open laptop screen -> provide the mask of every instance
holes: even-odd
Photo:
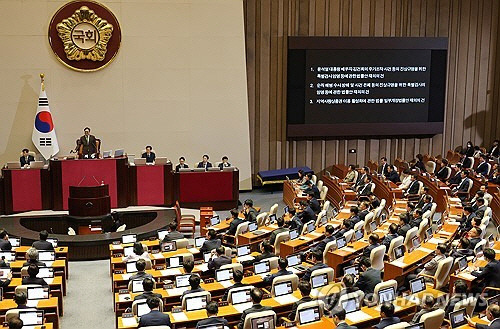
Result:
[[[299,324],[302,325],[320,320],[320,314],[319,305],[314,307],[304,309],[299,312]]]
[[[293,240],[299,237],[299,234],[298,229],[293,229],[295,230],[291,230],[290,233],[290,239]]]
[[[274,287],[275,291],[275,296],[278,297],[284,295],[291,294],[292,292],[292,282],[290,281],[286,281],[275,285]]]
[[[127,273],[132,273],[137,272],[136,263],[138,262],[134,261],[132,262],[127,262],[126,265],[126,269]]]
[[[182,256],[178,256],[176,257],[170,257],[169,260],[169,268],[181,267],[182,265]]]
[[[195,239],[195,247],[198,248],[202,247],[204,242],[205,242],[206,238],[204,237],[198,237],[196,238]]]
[[[137,279],[139,280],[132,280],[132,293],[135,293],[144,292],[143,284],[143,280],[141,279]]]
[[[244,289],[232,292],[231,294],[232,304],[234,305],[249,302],[251,302],[251,298],[250,293],[251,289],[250,288],[248,289]]]
[[[467,324],[466,314],[466,310],[465,308],[454,312],[451,312],[449,316],[450,318],[451,327],[454,328]]]
[[[176,241],[169,241],[167,242],[162,242],[161,246],[161,250],[165,252],[168,252],[177,250],[177,248]]]
[[[265,316],[257,318],[252,319],[251,325],[251,329],[274,329],[275,327],[274,319],[274,315],[268,315],[270,316]]]
[[[168,232],[168,230],[166,229],[160,229],[162,230],[158,230],[157,235],[158,233],[158,238],[161,242],[164,239]]]
[[[150,313],[151,309],[149,307],[146,302],[146,300],[143,301],[145,302],[138,303],[137,306],[137,316],[140,317],[146,314]]]
[[[347,312],[345,313],[349,313],[357,311],[360,309],[359,304],[356,298],[350,298],[343,301],[342,302],[342,308]]]
[[[230,280],[233,278],[233,270],[231,269],[218,269],[220,270],[216,270],[215,277],[218,282]]]
[[[255,274],[259,274],[266,273],[270,271],[270,265],[268,260],[265,260],[254,264],[254,272]]]
[[[34,286],[36,287],[27,287],[27,296],[28,300],[32,300],[47,299],[49,298],[49,288],[47,287],[38,287]]]
[[[207,303],[207,296],[197,296],[195,297],[186,297],[186,311],[200,310],[205,308]]]
[[[345,237],[341,237],[336,240],[337,242],[337,248],[340,249],[346,246],[346,239]]]
[[[19,317],[23,322],[23,328],[27,326],[30,326],[43,325],[44,321],[44,312],[39,310],[19,310]]]
[[[394,255],[394,259],[398,259],[404,256],[404,245],[401,245],[393,249]]]
[[[389,288],[382,289],[378,291],[379,304],[382,304],[386,302],[390,302],[394,301],[396,297],[394,287],[387,287]]]
[[[328,284],[328,276],[325,272],[324,274],[314,276],[311,280],[312,284],[312,288],[314,289],[325,286]]]
[[[289,255],[288,257],[287,255],[288,266],[293,266],[301,264],[301,259],[300,255]]]
[[[40,249],[39,254],[39,260],[42,261],[54,261],[55,259],[55,252],[53,251],[41,251]]]
[[[241,246],[237,248],[237,255],[238,257],[245,256],[250,254],[250,246],[248,245],[244,245],[246,246]]]
[[[210,222],[211,226],[214,226],[219,224],[220,223],[220,219],[218,215],[214,216],[210,219]]]
[[[359,273],[357,265],[355,265],[353,266],[345,267],[344,270],[344,275],[347,274],[355,275],[355,277]]]
[[[415,294],[425,290],[426,288],[425,279],[422,277],[417,277],[417,278],[410,281],[410,289],[412,294]]]
[[[190,278],[191,274],[185,274],[183,275],[177,275],[175,278],[176,282],[175,287],[176,285],[176,288],[188,287],[190,285],[189,280],[189,276]]]

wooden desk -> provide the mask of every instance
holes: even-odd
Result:
[[[329,251],[326,256],[326,264],[334,269],[334,277],[336,278],[341,277],[342,265],[352,260],[358,256],[369,244],[367,241],[360,240],[353,243],[350,243],[345,247],[341,249],[337,249],[333,251]]]
[[[480,318],[477,316],[475,316],[470,319],[477,324],[477,323],[481,324],[485,324],[485,325],[489,324],[489,321],[485,318],[487,317]],[[475,329],[467,324],[456,328],[457,329]]]
[[[37,305],[36,308],[44,311],[45,322],[53,323],[54,328],[59,328],[59,322],[58,301],[58,297],[51,297],[50,299],[40,300]],[[13,299],[5,299],[0,302],[0,315],[5,317],[6,312],[10,309],[16,308],[17,306]]]
[[[292,208],[294,207],[294,202],[296,195],[292,182],[286,180],[283,184],[283,200],[286,205]]]
[[[63,281],[61,276],[56,276],[51,279],[45,279],[50,288],[50,296],[58,298],[58,306],[60,311],[61,317],[63,314],[63,296],[67,294],[65,292],[63,289]],[[4,288],[3,292],[4,298],[13,298],[16,287],[22,284],[22,278],[12,278],[12,280],[8,287]]]
[[[56,276],[60,276],[64,278],[64,280],[62,280],[63,286],[63,291],[66,291],[66,282],[68,278],[68,273],[66,270],[66,261],[61,259],[57,259],[53,262],[45,262],[47,266],[47,267],[51,267],[54,268],[54,275]],[[12,270],[13,276],[13,277],[17,277],[20,278],[21,276],[21,270],[25,261],[23,260],[17,260],[15,261],[10,263],[10,266]]]
[[[297,323],[295,326],[296,328],[313,329],[335,328],[335,324],[334,324],[332,319],[324,316],[318,321],[312,323],[301,325]],[[283,326],[277,326],[276,329],[285,329],[285,327]]]
[[[68,247],[60,246],[62,247],[58,247],[54,248],[55,253],[56,257],[56,260],[65,260],[66,272],[69,276],[68,252]],[[27,251],[32,247],[30,246],[20,246],[12,250],[16,252],[16,259],[25,259],[25,255]]]
[[[405,254],[402,260],[397,260],[389,262],[385,261],[384,264],[384,281],[395,279],[404,275],[416,269],[419,264],[424,262],[432,257],[433,250],[428,249],[421,246],[415,250],[410,253]]]

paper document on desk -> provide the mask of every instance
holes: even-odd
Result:
[[[43,261],[41,262],[45,263],[46,267],[52,267],[54,262],[52,261]]]
[[[289,295],[285,295],[277,297],[274,297],[274,300],[280,304],[280,305],[291,304],[297,301],[298,299],[292,295],[291,294]]]
[[[194,267],[203,272],[205,272],[209,270],[208,265],[208,263],[202,263],[204,264],[197,265]]]
[[[129,280],[132,275],[133,274],[122,274],[122,279],[125,280]]]
[[[350,209],[346,208],[344,208],[339,212],[344,213],[350,213]]]
[[[218,283],[221,284],[224,288],[228,288],[232,286],[233,284],[231,280],[225,280]]]
[[[465,272],[460,272],[458,276],[469,281],[471,281],[475,279],[477,278],[469,273]]]
[[[172,316],[175,322],[183,322],[188,320],[188,318],[184,312],[181,312],[177,313],[171,313]]]
[[[180,287],[182,288],[177,288],[167,289],[166,291],[168,292],[169,296],[178,296],[182,295],[183,292],[188,290],[190,288],[188,287]]]
[[[351,247],[345,247],[338,250],[342,250],[348,252],[356,252],[357,250]]]
[[[360,310],[361,311],[358,311],[346,314],[346,319],[353,323],[357,323],[365,321],[372,319],[372,316],[371,316],[364,312]]]
[[[117,250],[117,249],[121,249],[124,248],[120,245],[112,245],[112,249]]]
[[[246,256],[237,257],[237,261],[240,262],[242,262],[254,260],[254,257],[250,255],[246,255]]]
[[[426,253],[430,253],[429,254],[434,252],[435,251],[424,247],[420,247],[416,249]]]
[[[428,240],[429,243],[434,244],[438,244],[446,242],[448,240],[436,238],[432,238]]]
[[[246,302],[248,303],[243,303],[235,305],[231,305],[240,313],[243,313],[243,311],[251,307],[252,307],[253,303],[251,302]]]
[[[137,327],[137,325],[138,323],[136,318],[134,317],[130,317],[126,318],[122,318],[122,322],[123,326],[128,327]]]
[[[152,257],[155,259],[162,259],[166,257],[164,255],[160,253],[155,253],[157,254],[152,254]]]
[[[450,202],[452,202],[461,203],[461,199],[457,197],[450,197],[448,198]]]
[[[178,269],[166,269],[164,270],[160,270],[161,275],[164,276],[174,276],[182,274],[180,270]]]

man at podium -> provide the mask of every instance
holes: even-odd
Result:
[[[96,137],[90,134],[90,128],[85,126],[84,131],[84,135],[80,137],[79,142],[79,154],[81,158],[95,158],[97,153],[98,153],[98,144],[97,146],[98,141],[97,141]]]

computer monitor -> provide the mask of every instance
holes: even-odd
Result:
[[[342,308],[347,312],[345,313],[349,313],[357,311],[360,309],[360,306],[356,298],[349,298],[341,302]]]
[[[464,308],[450,313],[449,315],[449,319],[451,324],[451,328],[456,328],[463,325],[467,324],[466,313],[466,309]]]
[[[320,219],[319,226],[323,226],[324,225],[328,222],[328,218],[326,214],[324,214]]]
[[[299,237],[299,233],[298,229],[295,229],[291,230],[289,234],[290,234],[290,239],[293,240],[298,238]]]
[[[20,319],[23,323],[23,329],[24,327],[33,326],[39,326],[44,324],[44,311],[40,310],[25,310],[21,309],[19,310],[18,311],[18,315]]]
[[[220,215],[215,215],[217,216],[213,216],[210,220],[210,225],[213,226],[217,225],[221,222],[219,216]]]
[[[465,256],[458,259],[459,272],[460,271],[462,271],[466,269],[468,265],[467,257]]]
[[[277,218],[276,214],[271,214],[273,215],[269,215],[269,223],[271,224],[275,224],[277,222]]]
[[[352,265],[354,266],[345,267],[344,270],[344,275],[349,274],[357,276],[359,273],[358,266],[356,265]]]
[[[406,326],[405,329],[425,329],[424,324],[422,323],[418,323],[420,324],[409,325],[411,326]]]
[[[164,252],[176,251],[177,249],[176,241],[168,241],[166,242],[162,242],[161,245],[161,250]]]
[[[124,149],[116,149],[114,153],[114,157],[117,158],[115,157],[120,157],[124,155]]]
[[[433,234],[432,227],[429,227],[426,231],[426,241],[430,240],[431,239]]]
[[[9,273],[11,273],[11,269],[9,268],[0,268],[0,279],[6,279]]]
[[[364,229],[359,229],[355,231],[354,236],[354,241],[357,241],[362,239],[364,235],[363,230]]]
[[[307,223],[307,233],[310,233],[314,231],[315,229],[315,222],[313,221],[311,221]]]
[[[127,273],[134,273],[138,271],[136,267],[136,263],[138,262],[134,261],[131,261],[133,262],[127,262],[126,265],[126,269]]]
[[[245,256],[250,254],[250,247],[249,245],[245,245],[243,246],[239,246],[237,249],[237,256],[240,257]]]
[[[337,249],[340,249],[346,246],[347,245],[346,240],[345,236],[341,237],[336,240],[337,242]]]
[[[378,292],[378,303],[381,304],[385,303],[386,302],[391,302],[395,300],[396,298],[395,291],[394,287],[387,287],[389,288],[380,289]]]
[[[319,306],[316,306],[304,309],[303,309],[299,312],[298,316],[299,322],[300,325],[304,325],[313,322],[319,321],[320,319],[320,311]]]
[[[250,223],[249,223],[248,227],[248,231],[251,232],[256,231],[258,228],[258,226],[256,222],[252,222]]]
[[[146,302],[146,300],[145,299],[143,303],[141,299],[141,302],[137,303],[137,316],[140,317],[141,317],[146,314],[150,313],[151,309],[149,307]]]
[[[404,245],[402,245],[395,247],[393,250],[394,255],[394,259],[398,259],[404,256]]]
[[[143,283],[143,279],[138,279],[136,280],[132,280],[131,287],[132,285],[132,293],[135,293],[144,292]]]
[[[425,290],[426,289],[426,285],[425,280],[423,277],[418,277],[410,281],[410,289],[412,294],[416,294]]]
[[[421,242],[419,237],[418,236],[414,236],[412,239],[412,249],[414,250],[420,246]]]
[[[231,269],[217,269],[215,273],[215,278],[218,282],[230,280],[233,278],[233,270]]]
[[[288,266],[295,266],[301,264],[301,256],[297,254],[293,255],[290,255],[286,257],[286,258],[288,262]]]
[[[499,294],[495,296],[487,299],[487,304],[488,306],[493,304],[500,305],[500,294]]]
[[[204,309],[206,307],[207,301],[207,297],[206,295],[202,296],[197,296],[189,297],[189,295],[188,295],[185,300],[186,306],[186,311],[191,311]]]
[[[264,316],[252,319],[251,324],[251,329],[274,329],[275,327],[274,315],[267,315],[269,316]]]
[[[0,254],[0,258],[4,257],[5,259],[5,261],[10,262],[15,261],[15,259],[16,255],[14,251],[1,251]]]
[[[39,260],[42,261],[54,261],[55,259],[55,252],[53,251],[45,251],[39,250]]]
[[[205,252],[207,253],[203,253],[203,258],[205,263],[209,263],[208,262],[210,259],[212,255],[212,253],[210,252]]]
[[[174,268],[183,266],[183,261],[182,256],[175,256],[177,257],[172,257],[168,258],[169,260],[169,268]]]
[[[312,288],[315,289],[328,285],[328,276],[326,273],[322,273],[324,274],[317,275],[311,278]]]
[[[259,274],[266,273],[270,271],[270,265],[269,260],[265,260],[255,263],[254,264],[254,272],[255,274]]]
[[[158,238],[161,242],[163,240],[168,233],[168,230],[166,229],[162,229],[157,231]]]
[[[28,300],[34,300],[49,299],[49,296],[50,292],[48,287],[36,286],[34,287],[27,287],[27,296]]]
[[[56,238],[47,238],[46,241],[51,243],[54,248],[56,248],[58,245],[58,239]]]
[[[9,239],[8,239],[11,244],[12,247],[15,248],[19,247],[21,244],[21,238],[15,237],[9,237]]]
[[[293,292],[292,287],[292,282],[290,281],[286,281],[278,284],[274,285],[274,290],[276,298],[277,297],[285,295],[290,294]]]
[[[284,214],[290,213],[289,212],[289,207],[287,206],[286,205],[283,209]]]
[[[182,275],[177,275],[175,278],[175,284],[176,288],[188,287],[190,285],[189,280],[191,274],[184,274]]]
[[[370,221],[370,228],[372,232],[376,230],[377,229],[377,225],[376,221],[372,221],[371,223]]]
[[[206,237],[198,237],[196,238],[195,239],[195,247],[198,248],[202,247],[206,239]]]
[[[51,267],[40,267],[39,269],[39,273],[35,276],[38,278],[53,278],[54,276],[54,269]]]
[[[125,234],[127,235],[122,235],[122,242],[123,244],[134,243],[137,241],[137,235],[135,234]]]
[[[238,290],[231,293],[232,304],[234,305],[244,303],[251,302],[252,300],[250,294],[251,288],[247,288],[245,289],[238,289]]]
[[[123,255],[126,257],[133,254],[134,252],[134,246],[127,246],[123,248]]]

